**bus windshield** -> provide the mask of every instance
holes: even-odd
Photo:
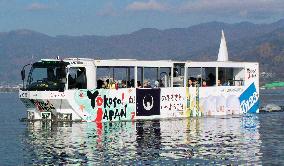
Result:
[[[42,62],[37,62],[33,64],[28,77],[27,84],[27,90],[35,90],[39,91],[43,90],[52,91],[63,91],[65,87],[66,79],[66,67],[68,63],[60,61],[46,61]]]

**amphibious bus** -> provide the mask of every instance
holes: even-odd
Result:
[[[39,61],[25,66],[21,73],[24,86],[19,92],[19,97],[27,109],[27,118],[30,120],[40,120],[44,119],[76,121],[93,121],[97,122],[118,121],[124,121],[142,119],[167,118],[173,118],[177,117],[184,118],[199,116],[232,115],[238,115],[248,113],[259,113],[259,65],[255,62],[238,62],[228,61],[228,53],[223,32],[217,61],[204,62],[192,61],[152,60],[151,61],[130,59],[113,59],[103,60],[82,58],[48,59],[42,59]],[[26,77],[25,68],[30,65],[30,71]]]

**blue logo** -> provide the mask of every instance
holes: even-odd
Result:
[[[239,98],[240,100],[241,105],[241,109],[243,113],[257,113],[257,112],[259,108],[259,96],[256,90],[255,84],[253,82],[241,95]]]

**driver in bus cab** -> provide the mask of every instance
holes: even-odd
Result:
[[[55,79],[54,71],[53,68],[49,67],[48,69],[47,67],[47,81],[54,81]]]

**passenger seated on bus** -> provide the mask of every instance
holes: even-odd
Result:
[[[234,86],[234,81],[232,80],[228,80],[227,84],[229,85],[227,86]]]
[[[106,79],[105,83],[104,84],[104,85],[106,89],[110,89],[110,86],[109,79]]]
[[[217,86],[222,86],[221,82],[218,78],[217,82]]]
[[[127,81],[126,84],[127,86],[125,87],[130,88],[131,86],[131,85],[130,81]]]
[[[214,82],[216,82],[215,79],[215,75],[211,73],[209,73],[208,76],[208,80],[207,85],[209,86],[213,86],[217,83]]]
[[[225,86],[229,86],[233,85],[229,82],[231,81],[226,81],[228,82],[225,82],[221,85]]]
[[[199,86],[198,82],[195,77],[192,82],[193,87],[195,87]]]
[[[202,79],[200,78],[198,78],[196,84],[196,86],[201,87],[202,85]]]
[[[147,80],[145,80],[143,87],[146,88],[151,88],[150,82]]]
[[[154,83],[154,88],[159,88],[159,81],[156,80]]]
[[[203,80],[202,83],[202,87],[207,87],[207,84],[205,80]]]
[[[141,81],[137,81],[137,86],[138,88],[142,88]]]
[[[105,89],[106,89],[105,82],[103,80],[102,87],[100,88]]]
[[[127,81],[123,80],[121,82],[121,88],[127,88],[126,82]]]
[[[116,89],[116,83],[117,82],[113,81],[109,83],[108,89]]]
[[[158,80],[159,83],[159,87],[165,87],[165,85],[164,85],[162,80],[160,80],[162,79]]]
[[[134,82],[136,81],[133,79],[131,79],[130,83],[130,87],[133,88],[135,87]]]
[[[98,81],[97,79],[97,89],[102,89],[103,88],[103,84],[104,84],[103,80],[99,79]]]
[[[192,76],[189,80],[188,78],[188,87],[193,87],[193,81],[191,80],[193,80]]]

